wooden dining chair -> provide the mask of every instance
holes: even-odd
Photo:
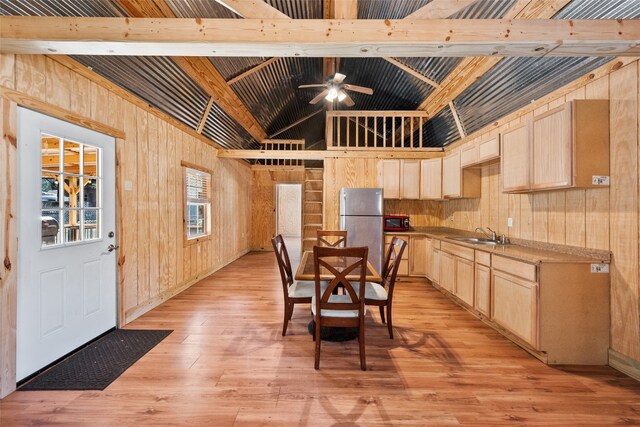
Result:
[[[385,323],[385,306],[386,308],[386,321],[389,333],[390,339],[393,339],[392,310],[393,292],[398,270],[407,242],[394,236],[388,248],[381,276],[382,280],[381,284],[371,282],[367,282],[364,295],[366,305],[370,305],[379,306],[382,323]]]
[[[364,320],[366,312],[364,301],[364,294],[368,252],[368,247],[337,248],[314,246],[314,258],[315,290],[311,305],[314,322],[315,358],[315,369],[319,369],[321,346],[321,330],[323,326],[342,327],[357,327],[361,370],[366,370],[365,341]],[[330,273],[333,277],[323,289],[320,277],[321,268]],[[360,277],[357,282],[359,291],[357,292],[346,276],[356,274]],[[333,294],[337,286],[343,286],[345,294]]]
[[[314,281],[295,281],[293,275],[290,261],[284,240],[282,235],[277,235],[272,239],[272,243],[278,264],[282,283],[284,299],[284,318],[282,334],[284,336],[286,334],[288,323],[292,316],[295,304],[304,303],[311,303],[314,292]],[[323,286],[327,286],[325,281]]]
[[[327,247],[347,247],[347,230],[317,230],[317,245]]]

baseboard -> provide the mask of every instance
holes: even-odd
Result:
[[[158,306],[168,300],[179,294],[193,285],[214,273],[234,261],[245,255],[251,251],[250,249],[245,249],[240,252],[232,256],[225,259],[220,263],[191,279],[171,289],[169,289],[152,298],[140,306],[133,307],[125,312],[125,322],[123,326],[127,324]]]
[[[639,381],[640,381],[640,362],[630,358],[612,349],[609,349],[609,365],[615,369]]]

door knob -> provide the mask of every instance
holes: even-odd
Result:
[[[111,252],[115,250],[119,249],[119,245],[115,246],[112,244],[110,244],[107,249],[109,253],[110,252]]]

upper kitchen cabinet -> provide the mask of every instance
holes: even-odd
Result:
[[[575,100],[534,118],[533,124],[532,157],[532,190],[538,190],[573,187],[586,188],[603,185],[609,176],[609,105],[607,100]]]
[[[384,199],[420,199],[420,177],[421,167],[420,160],[414,159],[405,159],[401,160],[395,159],[386,159],[382,161],[383,172],[382,175],[383,182],[382,183]]]
[[[424,200],[433,199],[442,199],[442,158],[429,159],[421,160],[420,183],[420,199]]]
[[[535,117],[530,125],[526,124],[503,133],[502,175],[504,192],[521,192],[547,190],[566,188],[587,188],[608,185],[609,179],[609,113],[608,100],[575,100]]]
[[[443,159],[442,188],[443,198],[476,198],[480,197],[480,169],[463,169],[461,165],[461,150],[455,150],[449,154]]]
[[[499,135],[495,135],[494,137],[486,138],[473,142],[467,143],[461,147],[461,165],[463,168],[480,164],[499,159],[500,157],[500,139]]]
[[[502,186],[503,192],[516,192],[529,191],[531,187],[530,182],[529,152],[531,127],[529,121],[519,126],[509,129],[502,133],[502,153],[501,166]]]

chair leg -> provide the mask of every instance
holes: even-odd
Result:
[[[321,342],[320,333],[321,329],[321,325],[317,324],[319,323],[319,318],[317,318],[315,324],[315,336],[314,334],[315,342],[315,362],[314,367],[317,371],[319,369],[320,361]]]
[[[387,323],[390,339],[394,339],[393,335],[392,316],[392,309],[391,302],[387,302]]]
[[[293,303],[291,303],[289,307],[289,320],[291,320],[294,309],[295,304]]]
[[[288,322],[290,318],[290,305],[286,303],[285,302],[284,311],[284,316],[283,325],[282,336],[285,336],[287,330]]]
[[[367,370],[366,365],[365,344],[364,323],[363,318],[360,323],[358,336],[359,348],[360,360],[361,370],[365,371]]]
[[[383,324],[385,323],[385,319],[384,308],[383,306],[379,306],[379,310],[381,318],[381,320]]]

